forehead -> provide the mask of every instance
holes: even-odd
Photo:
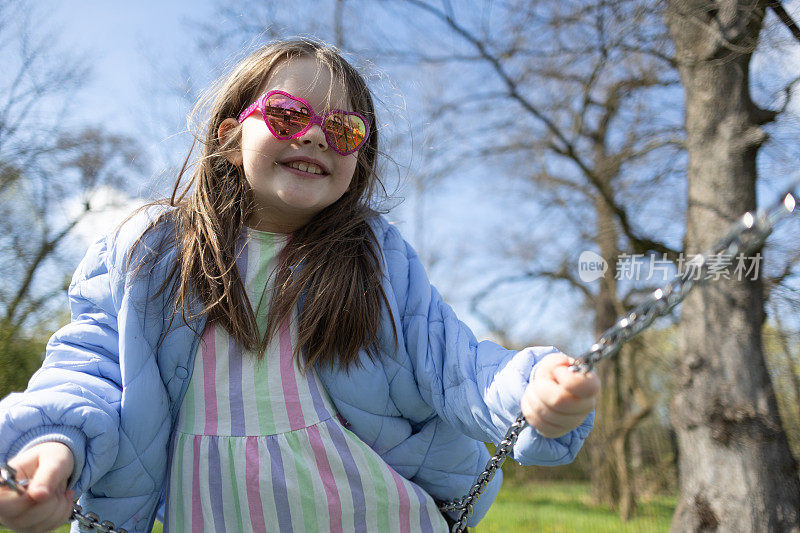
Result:
[[[334,78],[329,67],[313,58],[307,57],[301,57],[285,61],[276,66],[266,82],[264,92],[271,90],[281,90],[308,101],[315,111],[319,112],[325,109],[336,109],[351,110],[346,88],[342,80]]]

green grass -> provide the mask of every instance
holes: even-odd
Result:
[[[506,483],[486,516],[474,531],[478,533],[511,532],[572,533],[588,532],[597,533],[609,532],[646,533],[668,531],[675,504],[675,496],[661,496],[645,502],[641,502],[634,518],[623,523],[615,512],[607,508],[591,505],[588,483],[551,481],[534,483],[530,482],[512,486]]]
[[[57,529],[53,530],[53,532],[60,533],[70,533],[70,524],[66,524],[61,527]],[[155,522],[155,525],[152,531],[154,533],[162,533],[162,526],[159,522]],[[10,533],[10,531],[0,526],[0,533]]]
[[[675,504],[675,496],[661,496],[641,503],[634,518],[625,523],[621,522],[617,514],[606,508],[591,505],[589,498],[589,484],[580,482],[569,482],[549,481],[545,482],[506,482],[491,509],[479,526],[471,530],[476,533],[523,532],[536,531],[542,533],[580,533],[584,532],[599,533],[647,533],[668,531]],[[161,525],[157,522],[153,532],[162,533]],[[66,533],[70,530],[66,525],[56,531]],[[9,531],[0,527],[0,533]]]

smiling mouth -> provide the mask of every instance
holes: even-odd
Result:
[[[322,176],[329,175],[321,167],[315,164],[302,161],[294,161],[287,163],[279,163],[280,165],[297,170],[310,174]]]

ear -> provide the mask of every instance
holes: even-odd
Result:
[[[220,125],[218,129],[218,136],[221,147],[227,142],[231,133],[239,124],[237,120],[232,118],[226,118]],[[224,153],[225,158],[231,163],[236,166],[240,166],[244,163],[240,146],[226,150]]]

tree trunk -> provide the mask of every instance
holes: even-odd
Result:
[[[619,491],[618,504],[618,510],[620,518],[623,522],[628,521],[632,516],[636,506],[635,495],[633,488],[632,474],[628,460],[629,440],[631,434],[631,430],[623,430],[614,438],[613,443]]]
[[[692,292],[683,304],[680,326],[681,359],[677,368],[675,395],[670,407],[679,449],[679,500],[672,524],[672,531],[800,531],[800,485],[796,463],[790,452],[762,352],[761,328],[764,318],[761,279],[736,280],[733,274],[730,281],[716,282]],[[691,254],[705,250],[742,213],[755,207],[756,155],[766,136],[760,126],[767,120],[749,98],[749,63],[761,28],[766,2],[723,0],[716,2],[669,0],[667,23],[676,48],[685,97],[685,119],[689,158],[689,198],[684,249]]]
[[[591,448],[591,479],[592,497],[595,502],[612,507],[617,508],[620,495],[616,449],[612,445],[613,436],[618,423],[622,416],[620,363],[618,358],[613,358],[595,368],[603,384],[602,395],[597,407],[595,425],[591,438],[595,444]],[[615,269],[618,255],[617,233],[612,214],[603,199],[597,198],[595,205],[598,232],[596,240],[602,257],[608,262],[609,268],[604,277],[600,278],[601,285],[595,304],[595,338],[616,323],[617,314]]]
[[[631,439],[638,424],[646,415],[638,416],[650,411],[650,407],[645,408],[635,415],[633,411],[634,407],[634,392],[636,376],[634,362],[635,344],[631,343],[623,348],[621,352],[616,356],[622,369],[619,381],[620,394],[623,416],[616,421],[617,427],[613,445],[615,450],[617,474],[619,489],[618,507],[620,519],[624,522],[632,518],[637,506],[633,467],[634,457],[631,451]]]

